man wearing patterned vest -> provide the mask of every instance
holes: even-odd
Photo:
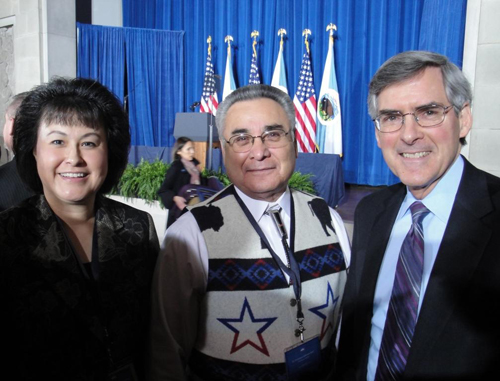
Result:
[[[294,170],[297,153],[295,138],[295,111],[291,99],[282,91],[267,85],[252,85],[238,89],[226,98],[217,111],[217,124],[227,173],[233,184],[186,213],[167,231],[153,281],[153,301],[150,346],[150,375],[153,380],[325,380],[332,374],[336,350],[335,341],[350,249],[346,232],[340,216],[320,198],[288,188],[287,184]]]

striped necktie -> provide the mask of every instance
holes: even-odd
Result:
[[[423,269],[424,247],[422,221],[429,211],[421,202],[414,202],[410,207],[412,218],[412,224],[408,233],[404,240],[400,251],[393,288],[386,319],[375,378],[376,381],[395,380],[400,380],[404,371],[411,345],[417,318]]]

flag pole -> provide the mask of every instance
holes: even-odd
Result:
[[[337,154],[342,158],[342,127],[340,101],[340,97],[336,77],[334,48],[334,31],[337,31],[337,26],[330,22],[326,27],[326,31],[329,35],[328,44],[328,52],[326,57],[318,104],[317,115],[318,123],[317,136],[317,140],[321,148],[320,151],[324,153],[330,153]]]
[[[212,112],[211,115],[209,119],[209,139],[208,143],[209,147],[208,152],[208,164],[207,166],[209,170],[212,170],[213,148],[213,124],[214,116]],[[211,56],[211,51],[212,45],[211,47],[212,38],[210,34],[207,39],[208,47],[208,56],[212,57]]]
[[[284,41],[283,42],[284,38],[283,36],[287,34],[286,30],[284,28],[280,28],[278,31],[278,35],[280,36],[280,49],[282,49]]]
[[[258,30],[253,30],[250,35],[253,40],[252,47],[253,53],[251,58],[249,78],[248,83],[249,85],[254,84],[259,84],[261,83],[258,65],[257,56],[257,52],[256,47],[258,43],[257,40],[260,34]]]
[[[336,25],[332,23],[330,23],[326,28],[327,33],[329,30],[329,37],[333,44],[334,42],[334,36],[333,38],[334,31],[333,33],[334,29],[336,32],[337,28]]]
[[[288,94],[287,84],[283,56],[284,37],[287,33],[284,28],[280,28],[277,33],[280,38],[280,46],[275,66],[272,77],[271,84],[272,86],[277,88],[283,91]]]
[[[257,60],[256,44],[257,46],[257,37],[259,36],[259,32],[256,30],[254,30],[251,34],[251,38],[253,38],[253,42],[252,46],[254,55]]]
[[[309,29],[304,29],[302,35],[305,36],[305,43],[306,49],[308,54],[310,54],[309,44],[308,39],[308,35],[311,35],[311,30]]]
[[[297,88],[293,101],[296,112],[296,135],[299,152],[308,152],[313,153],[317,151],[316,136],[316,115],[317,105],[314,87],[313,73],[311,68],[310,49],[308,38],[311,33],[310,29],[304,29],[302,35],[305,37],[304,42],[306,47],[306,51],[303,55],[302,60]]]
[[[224,38],[224,42],[227,43],[227,50],[226,65],[224,79],[223,91],[222,100],[224,100],[226,96],[230,94],[235,89],[234,76],[232,69],[231,46],[233,39],[232,35],[228,35]]]

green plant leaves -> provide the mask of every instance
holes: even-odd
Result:
[[[159,200],[157,193],[165,177],[166,172],[170,165],[161,161],[157,158],[152,163],[141,158],[141,162],[135,167],[131,164],[128,165],[120,180],[117,188],[113,189],[112,193],[125,197],[141,198],[150,202]]]
[[[141,162],[136,166],[129,164],[125,170],[119,182],[118,186],[113,189],[111,193],[128,198],[140,198],[148,202],[159,200],[157,193],[165,177],[165,175],[170,165],[156,158],[152,163],[141,158]],[[288,184],[292,188],[312,194],[316,194],[313,181],[311,180],[312,174],[302,174],[299,172],[294,172],[291,177]],[[217,171],[204,169],[201,174],[205,177],[215,176],[225,186],[232,184],[226,174],[219,168]]]
[[[294,172],[288,182],[289,187],[298,190],[309,193],[315,195],[317,191],[315,190],[313,181],[311,180],[312,174],[302,174],[299,172]]]

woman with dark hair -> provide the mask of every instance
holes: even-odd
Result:
[[[206,179],[202,178],[198,160],[194,156],[194,146],[192,140],[186,137],[179,137],[176,141],[173,150],[173,160],[167,172],[163,183],[158,192],[164,206],[169,210],[167,228],[180,216],[181,212],[189,202],[186,197],[180,194],[181,189],[189,184],[197,185],[204,184]]]
[[[158,250],[158,241],[152,219],[148,214],[104,197],[118,181],[127,163],[130,138],[128,119],[116,97],[104,86],[94,80],[57,78],[32,90],[20,106],[15,120],[14,145],[19,175],[38,194],[0,214],[0,336],[3,349],[1,372],[17,380],[38,379],[63,380],[130,380],[143,379],[144,340],[148,329],[150,284]]]

